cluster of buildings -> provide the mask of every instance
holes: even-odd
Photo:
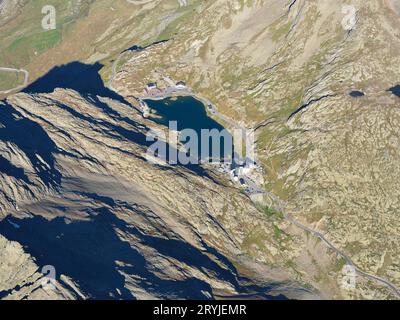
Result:
[[[256,194],[261,192],[261,189],[257,186],[263,183],[263,175],[262,168],[253,160],[247,157],[243,159],[236,153],[233,158],[228,161],[221,161],[213,164],[218,166],[218,171],[225,174],[229,175],[232,181],[238,184],[245,189],[245,192],[249,194]],[[148,83],[145,89],[146,96],[157,98],[162,98],[179,91],[180,90],[186,90],[187,86],[185,82],[181,81],[174,83],[171,79],[167,78],[169,85],[166,89],[160,89],[155,82]],[[150,114],[149,108],[144,101],[140,100],[141,107],[143,111],[143,116],[147,118]],[[207,103],[208,112],[215,113],[212,103]]]
[[[180,81],[176,83],[175,88],[181,90],[183,90],[187,88],[186,83],[182,81]]]
[[[184,90],[188,88],[185,82],[181,81],[178,81],[173,87],[169,87],[165,89],[163,89],[159,88],[156,82],[151,82],[146,85],[145,90],[146,98],[162,99],[162,98],[166,97],[171,94],[180,90]],[[143,113],[143,117],[147,118],[150,114],[150,110],[146,103],[142,100],[141,99],[137,99],[139,102]]]
[[[248,158],[242,161],[238,161],[237,158],[231,163],[220,163],[219,166],[218,171],[229,175],[232,181],[238,184],[245,189],[246,193],[256,193],[261,192],[257,186],[257,185],[262,184],[263,179],[262,168],[254,161]]]
[[[158,96],[163,94],[163,90],[159,89],[156,82],[150,82],[152,83],[148,83],[145,89],[145,93],[149,96]]]
[[[175,87],[170,87],[166,89],[163,89],[159,88],[156,82],[152,82],[148,83],[145,89],[146,96],[147,95],[151,97],[158,97],[167,94],[172,93],[178,90],[183,90],[187,89],[187,86],[185,82],[181,81],[179,81],[173,86]]]

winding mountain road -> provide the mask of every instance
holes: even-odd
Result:
[[[385,279],[363,271],[356,266],[350,257],[333,245],[322,233],[307,226],[294,219],[291,214],[287,212],[282,202],[277,196],[270,192],[266,191],[257,185],[252,181],[248,179],[245,179],[247,185],[249,185],[256,193],[268,195],[276,204],[278,209],[283,215],[285,219],[294,225],[303,230],[310,233],[314,236],[318,238],[323,242],[338,255],[342,257],[346,262],[346,264],[354,268],[355,272],[359,275],[379,283],[387,287],[392,290],[395,294],[400,300],[400,290],[392,283]],[[201,97],[197,97],[197,98],[211,107],[211,113],[222,120],[230,123],[233,127],[246,129],[238,124],[235,124],[233,120],[218,112],[213,104],[206,99]]]
[[[314,236],[318,238],[323,242],[338,255],[342,257],[346,262],[346,264],[354,268],[355,272],[360,276],[367,278],[387,287],[392,290],[395,295],[400,299],[400,290],[392,283],[385,279],[363,271],[356,266],[350,257],[340,250],[325,237],[322,233],[307,226],[294,219],[291,214],[287,212],[281,200],[277,198],[274,194],[270,192],[265,191],[263,192],[272,199],[276,205],[278,210],[283,214],[285,219],[294,225],[303,230],[310,233]]]
[[[318,238],[339,256],[345,260],[346,264],[354,268],[355,272],[360,276],[364,277],[385,286],[393,291],[393,292],[400,300],[400,290],[393,284],[389,281],[385,279],[363,271],[355,265],[351,258],[339,249],[333,244],[320,232],[309,227],[294,219],[292,215],[288,212],[280,199],[274,194],[265,190],[257,185],[252,181],[248,179],[245,179],[247,184],[253,189],[255,193],[264,194],[270,197],[275,204],[277,209],[283,214],[285,220]],[[207,99],[194,93],[190,89],[177,90],[174,87],[174,83],[169,77],[164,77],[166,82],[168,82],[171,86],[162,95],[155,97],[147,96],[149,97],[140,97],[139,100],[154,99],[164,99],[174,95],[191,96],[200,101],[205,105],[210,113],[224,122],[227,123],[234,128],[238,128],[244,130],[249,130],[218,111],[214,104]],[[112,83],[117,73],[117,65],[123,54],[122,52],[114,62],[112,68],[112,75],[108,84],[108,87],[113,90]]]
[[[346,264],[354,268],[355,272],[359,275],[379,283],[391,289],[400,300],[400,290],[393,284],[387,280],[363,271],[356,266],[350,257],[333,245],[322,233],[307,226],[294,219],[291,214],[287,212],[281,200],[274,194],[266,191],[257,185],[252,181],[248,179],[245,179],[247,185],[256,193],[268,195],[277,205],[278,210],[282,213],[285,219],[294,225],[318,238],[323,242],[338,255],[342,257],[346,262]],[[231,125],[232,127],[247,130],[245,128],[226,116],[217,111],[216,107],[207,99],[190,92],[190,95],[199,100],[207,106],[209,107],[209,111],[216,117]]]

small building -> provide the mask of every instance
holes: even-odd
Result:
[[[186,89],[187,87],[185,82],[181,81],[180,81],[176,83],[176,88],[179,89]]]
[[[158,88],[157,83],[148,83],[145,89],[145,92],[150,96],[157,96],[161,94],[163,92]]]
[[[157,83],[151,82],[152,83],[148,83],[147,86],[147,90],[149,90],[156,89],[157,87]]]

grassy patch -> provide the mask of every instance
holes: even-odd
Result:
[[[273,41],[278,42],[282,37],[286,36],[289,32],[292,24],[290,23],[292,22],[288,22],[288,23],[281,25],[278,28],[274,29],[273,28],[272,39]]]
[[[352,255],[358,254],[363,248],[364,250],[362,243],[358,241],[352,241],[354,242],[347,243],[344,249]]]
[[[280,214],[275,210],[265,205],[258,203],[255,204],[255,205],[258,210],[263,213],[269,218],[276,216],[280,216]]]
[[[71,1],[59,0],[37,0],[27,2],[20,10],[20,14],[8,24],[2,28],[2,39],[0,39],[0,59],[9,63],[1,62],[5,65],[10,65],[20,67],[27,66],[37,56],[55,47],[62,41],[64,29],[67,25],[67,23],[72,22],[84,13],[82,8],[88,8],[87,2],[80,2],[76,0]],[[47,13],[42,13],[42,8],[47,5],[55,6],[56,12],[56,30],[44,30],[42,26],[42,22]]]
[[[21,60],[16,65],[23,65],[27,64],[31,60],[32,56],[40,54],[49,49],[52,48],[61,41],[61,31],[57,29],[55,30],[43,31],[39,33],[27,36],[23,36],[18,38],[12,43],[8,49],[9,54],[13,55]]]
[[[160,41],[167,40],[172,38],[176,35],[180,33],[182,29],[180,28],[181,24],[189,23],[193,17],[192,18],[193,12],[193,10],[192,12],[194,6],[189,5],[187,6],[182,7],[178,10],[182,11],[182,15],[175,19],[170,23],[167,26],[162,32],[159,36],[156,41]]]
[[[273,226],[274,228],[274,237],[278,240],[280,240],[282,236],[282,232],[283,232],[279,227],[274,224]]]
[[[0,71],[0,91],[5,91],[16,87],[22,84],[24,79],[24,75],[22,73],[18,72],[8,72]]]
[[[339,272],[343,269],[346,264],[345,258],[341,257],[340,258],[336,260],[334,267],[334,271]]]

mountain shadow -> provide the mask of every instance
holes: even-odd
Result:
[[[103,66],[100,62],[91,65],[75,61],[65,65],[57,66],[52,69],[45,75],[34,82],[23,90],[23,92],[32,94],[47,93],[53,92],[56,88],[71,89],[76,91],[96,107],[113,118],[118,121],[123,121],[134,127],[139,124],[127,117],[122,116],[108,105],[100,100],[99,97],[106,97],[120,102],[126,105],[131,105],[122,96],[106,87],[99,73]],[[101,121],[101,124],[108,127],[114,132],[133,142],[146,147],[149,147],[154,143],[146,140],[146,135],[137,131],[126,129],[122,126],[117,126],[105,121]],[[81,119],[94,125],[99,124],[96,120],[80,113],[67,105],[59,104],[59,106]],[[194,164],[179,165],[198,175],[206,176],[211,179],[211,177],[201,166]],[[168,162],[170,151],[177,153],[178,151],[166,144],[167,153],[159,156]]]
[[[151,271],[153,267],[142,253],[119,237],[116,230],[135,236],[142,245],[156,249],[162,255],[170,257],[233,284],[240,293],[257,292],[265,298],[283,299],[284,296],[272,297],[267,294],[274,286],[258,286],[254,285],[248,288],[241,288],[236,270],[231,263],[227,263],[228,259],[219,254],[217,256],[225,267],[210,258],[210,254],[214,255],[217,251],[212,251],[208,254],[179,239],[168,239],[146,234],[134,226],[128,224],[114,215],[108,208],[98,208],[89,221],[75,221],[67,224],[63,218],[56,218],[50,221],[39,216],[24,219],[8,218],[0,222],[0,233],[10,240],[19,242],[35,259],[40,268],[46,265],[54,266],[58,276],[62,274],[69,276],[76,282],[81,290],[92,299],[136,299],[125,286],[125,278],[123,274],[132,275],[142,289],[161,298],[188,299],[206,299],[213,298],[211,286],[206,282],[195,277],[178,280],[169,280],[158,276]],[[90,195],[92,199],[102,200],[95,195]],[[112,199],[105,199],[107,203],[113,203]],[[16,228],[12,224],[17,224],[20,228]]]
[[[26,93],[51,93],[57,88],[62,88],[75,90],[84,96],[89,95],[107,97],[128,104],[123,97],[106,87],[99,73],[99,72],[103,67],[103,65],[99,63],[91,64],[86,64],[76,61],[63,65],[54,67],[46,74],[31,84],[22,91]]]
[[[397,86],[392,87],[389,89],[387,90],[398,97],[400,97],[400,85],[395,85]]]
[[[59,185],[61,181],[62,175],[57,169],[55,162],[54,154],[63,152],[59,150],[56,145],[43,128],[37,123],[26,118],[8,103],[3,101],[0,107],[0,141],[16,145],[27,157],[34,168],[37,175],[45,185],[55,187]],[[2,156],[0,156],[0,172],[18,179],[29,182],[28,178],[22,168],[17,167]],[[44,165],[44,161],[48,166]]]
[[[359,98],[365,96],[365,93],[361,91],[355,90],[354,90],[350,92],[349,95],[354,98]]]

